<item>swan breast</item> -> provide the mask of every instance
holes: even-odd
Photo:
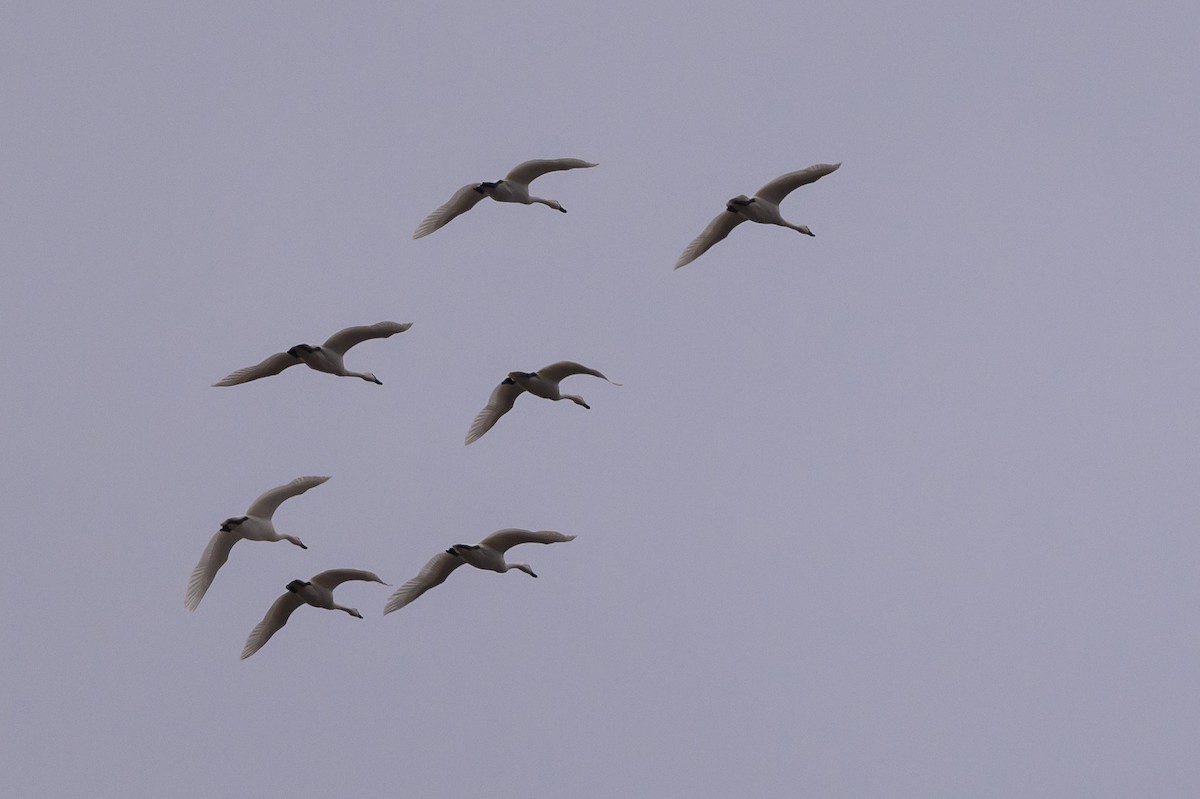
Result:
[[[511,372],[508,377],[518,386],[533,395],[547,399],[556,400],[560,398],[558,381],[548,381],[536,372]]]

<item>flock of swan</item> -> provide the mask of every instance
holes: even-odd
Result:
[[[266,492],[253,501],[244,515],[226,519],[210,540],[189,579],[184,604],[190,611],[197,608],[238,540],[286,541],[307,550],[298,537],[276,531],[272,520],[273,514],[283,502],[329,480],[330,476],[302,476]],[[444,582],[453,570],[465,563],[480,569],[503,573],[515,569],[537,578],[529,563],[506,563],[504,552],[523,543],[553,543],[571,541],[576,537],[553,531],[536,531],[508,528],[489,534],[477,544],[455,544],[433,557],[417,575],[405,583],[390,596],[383,611],[385,615],[410,603],[430,589]],[[333,590],[345,581],[362,581],[389,585],[376,574],[366,570],[342,568],[324,571],[306,580],[294,579],[286,585],[286,591],[271,606],[261,621],[253,628],[243,648],[242,659],[252,656],[286,623],[293,612],[303,604],[323,609],[342,611],[357,618],[364,618],[357,609],[336,604],[333,597]]]
[[[276,531],[271,517],[282,503],[328,481],[330,476],[303,476],[265,492],[252,502],[243,515],[225,519],[207,544],[187,583],[185,608],[196,610],[237,541],[285,541],[307,550],[298,537]],[[504,553],[520,544],[569,542],[576,537],[555,531],[505,528],[485,536],[478,544],[455,544],[434,556],[417,574],[392,593],[385,603],[383,615],[401,609],[444,581],[462,564],[502,573],[515,569],[537,578],[529,563],[507,563]],[[299,344],[229,374],[213,386],[228,387],[280,374],[283,370],[301,363],[316,371],[383,384],[373,373],[348,370],[343,360],[348,350],[367,340],[387,338],[410,329],[411,323],[384,321],[370,325],[352,326],[332,334],[322,345]],[[840,164],[818,164],[774,178],[750,197],[740,195],[729,200],[724,209],[684,250],[673,268],[677,269],[694,261],[744,221],[783,226],[813,237],[810,228],[783,220],[779,205],[790,192],[837,170]],[[528,184],[546,173],[598,166],[579,158],[528,160],[516,166],[502,180],[467,184],[421,222],[412,238],[424,238],[468,211],[486,197],[501,202],[544,205],[565,213],[560,202],[531,195]],[[306,580],[292,579],[248,636],[240,658],[246,659],[263,647],[301,605],[344,612],[353,617],[364,618],[358,610],[334,602],[333,589],[349,580],[388,584],[372,571],[344,568],[323,571]],[[524,393],[554,401],[566,399],[586,409],[591,408],[581,396],[560,392],[562,380],[575,375],[594,376],[619,386],[597,370],[572,361],[559,361],[532,372],[511,371],[493,390],[486,404],[471,424],[464,441],[467,446],[487,433]]]

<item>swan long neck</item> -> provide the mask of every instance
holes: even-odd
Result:
[[[370,382],[381,385],[382,384],[373,373],[367,372],[357,372],[348,370],[344,370],[342,376],[356,377],[368,382]]]
[[[530,202],[543,204],[549,207],[564,213],[566,213],[566,210],[558,201],[550,199],[546,199],[534,196],[530,196]]]

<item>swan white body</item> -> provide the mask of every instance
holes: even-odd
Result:
[[[482,436],[495,425],[499,418],[510,410],[520,394],[527,392],[536,396],[555,401],[567,399],[585,408],[591,409],[581,396],[561,393],[559,386],[560,381],[572,375],[583,374],[598,377],[613,382],[600,372],[572,361],[560,361],[533,372],[511,372],[493,391],[486,406],[477,415],[470,428],[465,440],[468,445]]]
[[[458,216],[468,211],[486,196],[496,201],[526,204],[540,203],[564,213],[567,211],[558,201],[530,195],[529,185],[533,180],[549,172],[598,166],[597,164],[573,158],[526,161],[516,166],[501,181],[473,183],[459,189],[446,203],[431,213],[423,220],[414,233],[414,240],[426,236],[442,227]]]
[[[741,195],[728,201],[725,211],[712,220],[705,230],[688,245],[675,265],[677,269],[693,261],[726,236],[738,225],[747,220],[760,223],[780,225],[810,236],[815,236],[807,226],[793,224],[783,219],[778,205],[794,189],[813,182],[839,168],[839,164],[818,164],[776,178],[765,185],[752,197]]]
[[[297,478],[286,485],[274,488],[259,496],[250,506],[244,516],[226,519],[211,539],[190,577],[185,597],[185,606],[190,610],[195,610],[213,581],[218,570],[227,560],[232,546],[240,540],[265,541],[287,541],[302,548],[307,549],[300,539],[290,535],[278,533],[273,526],[272,515],[281,503],[327,481],[329,476],[305,476]]]
[[[575,536],[553,531],[533,531],[510,528],[494,532],[484,538],[476,545],[457,544],[433,557],[424,567],[418,575],[405,583],[392,594],[385,605],[384,614],[397,610],[412,602],[428,590],[444,582],[454,570],[465,563],[474,567],[503,573],[513,569],[521,570],[533,577],[538,577],[527,563],[506,563],[504,553],[509,549],[520,544],[529,543],[547,544],[574,540]]]
[[[263,619],[250,633],[240,658],[245,659],[256,652],[280,629],[286,624],[291,614],[304,603],[318,608],[343,611],[357,618],[364,618],[357,609],[338,605],[333,599],[333,589],[344,582],[354,580],[387,584],[372,572],[354,569],[334,569],[322,572],[314,576],[308,581],[294,580],[286,586],[287,591],[274,602]]]
[[[276,353],[256,365],[239,369],[213,385],[217,387],[231,386],[278,374],[289,367],[302,363],[315,370],[339,376],[357,377],[377,384],[382,384],[372,373],[351,371],[345,368],[343,357],[351,347],[370,339],[386,338],[409,329],[412,324],[384,321],[376,324],[350,327],[333,334],[320,346],[299,344],[284,352]]]

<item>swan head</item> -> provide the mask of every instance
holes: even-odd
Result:
[[[554,209],[563,213],[567,212],[565,208],[556,200],[545,200],[546,205]]]
[[[511,563],[506,565],[506,571],[513,569],[516,569],[524,572],[528,574],[532,577],[537,578],[537,576],[532,569],[529,564],[521,563]]]
[[[799,232],[806,235],[810,236],[815,237],[815,235],[807,226],[803,225],[797,225],[795,229]]]
[[[357,609],[351,608],[347,608],[346,612],[355,617],[362,619],[363,617],[361,613]]]
[[[360,375],[363,379],[369,382],[372,382],[378,385],[382,385],[382,383],[373,373],[367,372]]]

